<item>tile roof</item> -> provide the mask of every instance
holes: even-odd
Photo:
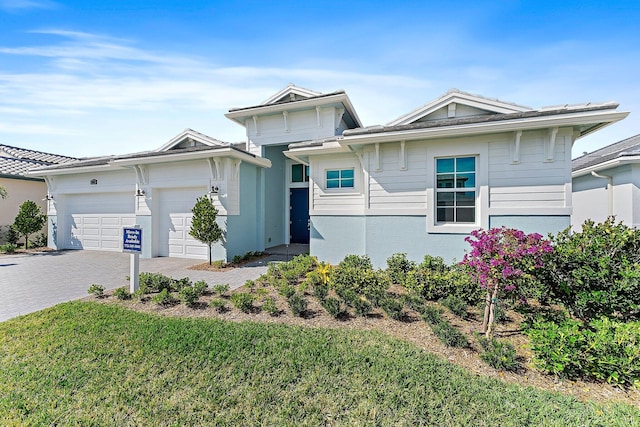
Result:
[[[640,156],[640,134],[639,134],[615,143],[592,152],[579,157],[572,161],[572,171],[576,171],[582,169],[594,166],[618,158],[629,156]]]
[[[78,159],[70,157],[16,147],[0,144],[0,176],[7,177],[18,177],[27,179],[34,179],[27,176],[28,171],[35,168],[61,164],[66,164],[77,161]]]
[[[233,108],[229,109],[229,112],[236,112],[246,110],[250,110],[256,108],[282,104],[293,104],[305,101],[324,98],[333,96],[337,95],[346,94],[345,90],[340,90],[334,92],[303,98],[272,103],[266,104],[261,104],[248,107]]]

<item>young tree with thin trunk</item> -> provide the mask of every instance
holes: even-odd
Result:
[[[24,236],[25,240],[25,249],[28,249],[29,237],[32,234],[40,231],[46,222],[47,218],[45,214],[42,213],[39,206],[35,202],[28,200],[20,205],[18,214],[15,219],[13,225],[11,226],[15,231]]]
[[[533,280],[535,269],[542,266],[542,257],[544,253],[553,251],[550,241],[542,238],[539,233],[526,234],[520,230],[501,227],[488,230],[475,230],[465,239],[473,249],[463,257],[461,264],[468,267],[477,283],[486,291],[485,298],[485,306],[482,329],[488,339],[492,334],[495,317],[495,308],[499,297],[506,293],[516,291],[517,287],[523,285],[528,280]]]
[[[218,211],[210,197],[205,195],[198,198],[192,210],[193,216],[189,234],[196,239],[203,243],[207,244],[209,249],[209,264],[212,265],[212,247],[214,243],[223,240],[224,235],[223,231],[216,222]]]

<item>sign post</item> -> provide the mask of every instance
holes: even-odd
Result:
[[[130,293],[134,293],[139,287],[139,257],[142,250],[142,230],[138,224],[131,227],[123,227],[123,252],[127,252],[130,253]]]

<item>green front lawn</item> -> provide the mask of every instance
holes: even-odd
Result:
[[[525,426],[556,425],[562,426],[639,425],[640,409],[626,405],[602,405],[578,402],[573,398],[477,377],[408,343],[373,332],[303,328],[270,324],[224,322],[219,320],[172,318],[143,314],[115,306],[74,301],[0,324],[0,425],[367,425],[475,425]]]

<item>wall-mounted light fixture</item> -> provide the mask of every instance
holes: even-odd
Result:
[[[54,200],[54,197],[52,195],[48,194],[47,194],[44,199],[41,200],[45,201],[49,201]]]
[[[138,188],[136,192],[136,196],[141,197],[146,195],[146,191],[144,189]]]
[[[219,188],[216,186],[212,186],[210,190],[210,194],[218,194],[219,192]]]
[[[95,179],[91,179],[90,181],[90,185],[96,185],[98,184],[98,180],[94,178]]]

